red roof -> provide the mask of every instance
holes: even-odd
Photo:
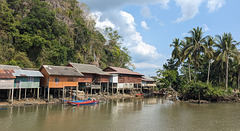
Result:
[[[125,74],[134,75],[138,75],[143,76],[143,75],[137,72],[134,72],[128,69],[124,68],[114,67],[110,66],[105,69],[104,70],[104,71],[109,73],[112,74],[116,73],[119,74]],[[105,70],[109,68],[113,70],[111,71],[107,71]]]
[[[14,73],[14,70],[2,69],[0,69],[0,78],[17,78],[11,74]]]

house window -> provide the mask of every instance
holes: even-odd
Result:
[[[55,78],[55,83],[58,84],[59,82],[59,78]]]
[[[85,77],[85,80],[87,80],[87,77]]]
[[[33,82],[34,80],[34,78],[32,77],[28,77],[28,82]]]

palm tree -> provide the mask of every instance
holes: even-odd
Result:
[[[231,33],[224,33],[222,36],[218,35],[216,35],[217,41],[219,43],[214,46],[218,48],[218,50],[216,60],[218,61],[222,61],[224,62],[226,67],[225,66],[226,71],[225,76],[225,90],[229,89],[228,88],[228,67],[229,59],[236,58],[234,59],[238,59],[238,54],[239,54],[237,49],[236,46],[236,45],[240,44],[235,41],[234,41],[232,36]]]
[[[181,44],[182,45],[181,54],[182,58],[181,56],[181,63],[185,61],[187,58],[188,66],[188,70],[189,80],[189,84],[191,81],[191,71],[190,66],[192,61],[191,54],[185,55],[184,56],[185,52],[184,54],[184,48],[185,48],[191,44],[190,39],[184,39],[187,41],[182,41]]]
[[[208,51],[206,55],[206,56],[209,60],[208,70],[207,83],[208,85],[209,81],[210,72],[210,68],[212,61],[212,59],[214,55],[215,49],[214,51],[213,47],[215,44],[215,39],[213,37],[209,36],[207,36],[204,42],[206,47],[207,47]]]
[[[170,48],[172,45],[174,48],[172,52],[172,58],[177,60],[176,64],[178,65],[181,63],[179,63],[181,58],[180,55],[181,52],[180,49],[181,42],[180,42],[179,38],[176,38],[174,39],[172,44],[170,44]]]
[[[207,47],[201,43],[205,42],[204,41],[203,35],[202,28],[197,27],[196,30],[194,27],[192,31],[191,29],[189,32],[191,35],[191,37],[186,37],[186,39],[189,39],[191,43],[191,44],[185,47],[183,51],[185,56],[187,56],[191,54],[192,58],[193,56],[194,62],[194,82],[196,82],[196,75],[197,63],[200,55],[203,51],[205,53],[207,51]]]

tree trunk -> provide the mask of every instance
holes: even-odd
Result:
[[[209,62],[208,71],[207,84],[209,83],[210,70],[211,62],[210,64],[211,60],[210,60]]]
[[[190,84],[191,82],[191,75],[190,64],[190,60],[188,63],[188,67],[189,79]]]
[[[226,92],[228,88],[228,55],[226,58],[226,76],[225,87]]]
[[[195,55],[194,68],[195,68],[194,71],[194,81],[196,84],[196,69],[197,67],[196,62],[197,60]]]
[[[239,90],[240,78],[240,69],[238,72],[238,83],[237,87]]]

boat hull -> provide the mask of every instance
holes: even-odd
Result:
[[[68,104],[73,105],[77,105],[77,106],[81,105],[85,105],[98,104],[99,102],[99,100],[86,100],[84,101],[67,101]]]

